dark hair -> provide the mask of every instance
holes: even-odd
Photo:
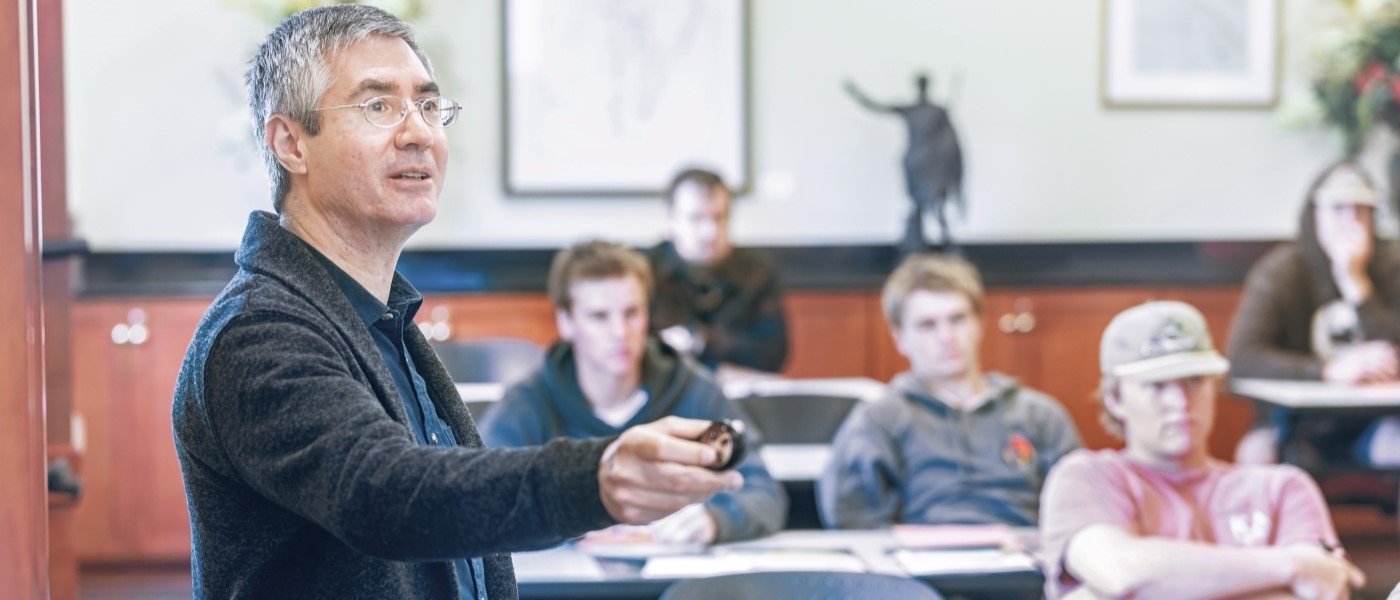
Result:
[[[572,310],[572,300],[569,287],[578,281],[607,279],[630,276],[637,277],[648,297],[651,292],[653,277],[649,262],[639,252],[613,242],[593,240],[580,243],[558,252],[553,259],[547,281],[548,294],[556,308],[567,313]]]
[[[1334,173],[1344,168],[1352,170],[1374,191],[1376,184],[1358,162],[1349,159],[1335,162],[1327,166],[1310,184],[1305,197],[1305,202],[1299,216],[1299,229],[1296,241],[1298,256],[1304,270],[1312,284],[1308,289],[1312,297],[1312,306],[1317,307],[1339,297],[1340,293],[1333,278],[1330,260],[1317,238],[1316,209],[1316,196],[1319,190]],[[1378,273],[1377,253],[1374,249],[1366,270],[1376,280],[1385,275]],[[1372,240],[1376,240],[1375,223],[1373,219],[1371,232]]]
[[[698,185],[708,191],[712,191],[717,188],[730,192],[729,188],[718,174],[713,171],[701,168],[688,168],[673,176],[666,193],[667,208],[674,208],[675,194],[678,188],[685,184],[690,183]]]

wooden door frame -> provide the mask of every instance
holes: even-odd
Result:
[[[40,225],[37,182],[39,169],[34,134],[35,118],[32,63],[32,0],[15,0],[0,7],[0,282],[0,306],[20,307],[0,328],[0,440],[0,596],[8,598],[47,598],[49,594],[47,547],[46,439],[43,406],[43,358],[41,288]]]

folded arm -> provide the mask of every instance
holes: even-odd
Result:
[[[1137,537],[1116,526],[1099,524],[1087,527],[1072,538],[1065,554],[1066,570],[1098,596],[1113,598],[1221,598],[1290,591],[1297,595],[1313,598],[1346,598],[1350,588],[1365,582],[1358,569],[1340,557],[1325,551],[1320,544],[1298,543],[1285,546],[1234,547],[1153,537]]]

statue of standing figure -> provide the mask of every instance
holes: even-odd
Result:
[[[922,73],[915,78],[919,97],[912,105],[885,105],[872,101],[850,81],[845,82],[844,88],[856,101],[869,110],[900,115],[905,121],[908,133],[908,145],[903,161],[907,188],[912,204],[900,249],[904,255],[927,250],[923,227],[924,210],[932,211],[940,225],[942,249],[946,252],[957,252],[946,218],[946,207],[950,197],[956,201],[960,212],[965,214],[966,207],[962,189],[963,159],[956,133],[945,108],[930,101],[930,77]]]

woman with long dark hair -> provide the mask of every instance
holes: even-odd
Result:
[[[1353,384],[1395,381],[1400,374],[1400,249],[1376,239],[1374,217],[1379,195],[1371,179],[1356,162],[1342,161],[1327,167],[1311,185],[1301,215],[1297,242],[1276,247],[1250,270],[1240,307],[1235,317],[1228,350],[1232,377],[1314,380]],[[1369,444],[1375,431],[1374,418],[1347,417],[1310,422],[1291,436],[1300,443],[1283,450],[1289,462],[1382,462],[1386,457],[1371,455]],[[1277,462],[1278,414],[1265,411],[1237,449],[1236,461],[1254,463]]]

